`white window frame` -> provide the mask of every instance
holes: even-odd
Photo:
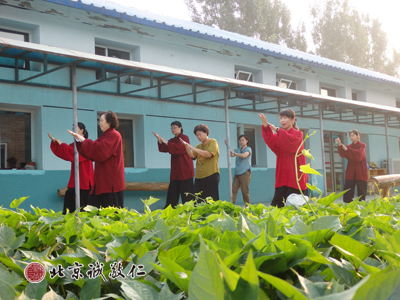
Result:
[[[255,81],[254,80],[254,77],[253,73],[241,70],[236,70],[236,74],[235,79],[251,82]],[[242,79],[239,78],[240,74],[243,74],[248,76],[246,80]],[[251,80],[252,78],[253,80]]]

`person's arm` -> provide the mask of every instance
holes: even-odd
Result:
[[[59,143],[55,141],[52,141],[51,144],[51,149],[54,154],[58,157],[62,159],[70,162],[74,162],[74,149],[73,144],[69,145],[65,144],[67,143],[63,143],[59,144]],[[82,162],[88,160],[80,155],[79,156],[79,162]]]
[[[160,152],[168,153],[169,151],[169,147],[168,145],[164,143],[159,143],[159,142],[157,143],[159,151]]]
[[[276,154],[277,154],[278,149],[276,139],[276,134],[273,133],[271,128],[269,127],[271,126],[262,126],[262,135],[264,140],[267,145],[271,150],[273,152]]]
[[[170,142],[166,145],[168,149],[170,154],[175,155],[182,155],[186,153],[188,153],[184,144],[180,143],[179,143]],[[187,144],[191,144],[189,143],[189,139],[187,136],[183,135],[182,140],[184,140]]]
[[[194,161],[197,157],[197,155],[196,154],[192,152],[191,148],[192,146],[181,138],[180,139],[181,143],[185,146],[186,151],[190,158],[191,157]]]
[[[348,159],[347,153],[348,153],[347,149],[349,148],[344,148],[346,147],[342,144],[341,144],[339,145],[338,146],[338,153],[340,156],[340,157]]]
[[[366,145],[364,144],[360,144],[361,148],[357,149],[355,149],[347,147],[347,151],[346,151],[348,159],[355,161],[362,161],[365,157],[365,149]]]
[[[243,153],[237,153],[236,151],[234,156],[236,156],[240,158],[245,158],[249,156],[251,154],[249,153],[251,152],[247,151]]]
[[[197,154],[207,158],[209,158],[213,156],[214,156],[214,154],[206,150],[202,150],[194,147],[192,145],[191,148],[192,146],[191,150],[197,153]]]
[[[77,144],[80,154],[84,157],[88,159],[93,161],[104,162],[115,153],[119,143],[121,142],[119,134],[113,133],[115,134],[110,134],[105,138],[100,141],[93,141],[89,139],[86,139],[82,142]]]
[[[299,147],[302,142],[303,134],[302,132],[298,130],[294,130],[292,134],[287,131],[282,129],[277,132],[276,137],[277,135],[276,141],[277,147],[281,148],[282,149],[291,153],[296,153]]]

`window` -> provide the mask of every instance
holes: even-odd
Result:
[[[126,60],[130,60],[130,52],[114,49],[104,46],[95,46],[95,54],[98,55],[110,57],[118,58]],[[120,78],[122,83],[131,84],[139,84],[140,86],[140,78],[131,76],[124,76]],[[97,81],[102,79],[102,74],[101,70],[97,70],[99,71],[96,71],[96,77]],[[114,74],[109,76],[106,75],[106,77],[110,77],[115,76]]]
[[[326,96],[336,97],[336,90],[332,88],[325,87],[321,87],[320,90],[321,95]]]
[[[396,108],[400,108],[400,99],[396,99]]]
[[[278,80],[277,78],[276,84],[278,87],[290,89],[295,90],[297,89],[296,82],[294,82],[291,80],[283,78],[279,78]]]
[[[253,74],[250,72],[245,71],[241,70],[236,70],[235,73],[235,79],[237,79],[247,81],[253,82]]]
[[[134,167],[134,158],[133,137],[133,124],[132,120],[126,119],[120,119],[119,117],[119,126],[116,130],[121,134],[122,139],[123,149],[124,163],[125,167]],[[98,126],[98,137],[100,137],[103,132],[101,130],[99,124]]]
[[[14,39],[15,40],[29,42],[29,34],[27,33],[9,30],[0,28],[0,38]],[[8,67],[13,68],[15,67],[15,63],[14,59],[3,58],[2,61],[0,65],[2,67]],[[29,61],[19,60],[19,69],[25,69],[29,70]]]
[[[358,94],[356,92],[352,92],[352,100],[357,101],[358,99]]]
[[[0,38],[3,37],[3,38],[12,39],[16,40],[21,41],[29,42],[29,34],[27,33],[15,31],[4,29],[0,28]]]
[[[31,113],[17,112],[0,110],[0,139],[1,151],[0,155],[1,159],[1,169],[5,169],[8,168],[7,163],[7,159],[14,157],[17,162],[17,167],[24,166],[26,162],[31,161]]]

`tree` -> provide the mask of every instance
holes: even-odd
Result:
[[[393,57],[389,59],[387,48],[387,38],[386,33],[382,30],[380,22],[376,19],[372,19],[367,15],[360,14],[355,8],[349,6],[348,0],[326,0],[328,1],[316,3],[311,9],[311,13],[313,25],[312,36],[315,47],[316,54],[321,56],[390,75],[395,76],[399,75],[398,70],[400,63],[400,54],[393,50]]]
[[[305,28],[304,24],[299,25],[296,31],[291,28],[291,16],[289,8],[279,0],[184,0],[192,16],[192,21],[202,24],[237,33],[269,42],[286,46],[305,51],[307,50],[307,45],[305,37]]]

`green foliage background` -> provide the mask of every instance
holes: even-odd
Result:
[[[99,210],[89,206],[89,211],[63,216],[61,213],[32,207],[32,213],[17,208],[24,198],[14,200],[11,205],[12,209],[0,208],[0,283],[1,299],[165,299],[169,300],[190,299],[244,299],[248,300],[267,299],[396,299],[400,288],[400,197],[377,199],[370,202],[355,201],[349,204],[335,203],[339,195],[332,194],[311,205],[315,214],[306,206],[277,208],[260,205],[251,205],[245,209],[226,202],[218,201],[194,206],[193,202],[171,209],[151,211],[150,207],[157,199],[144,200],[145,213],[111,208]],[[70,273],[64,278],[50,278],[48,271],[59,264],[66,268],[72,265],[76,261],[84,265],[81,271],[84,275],[90,263],[100,262],[104,264],[103,273],[108,280],[83,278],[76,281],[70,278]],[[122,262],[125,275],[133,264],[143,264],[147,275],[143,277],[109,280],[112,262]],[[24,276],[24,268],[33,260],[42,263],[47,271],[45,280],[40,283],[29,283]]]

